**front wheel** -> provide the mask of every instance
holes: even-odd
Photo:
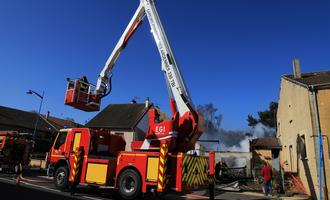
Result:
[[[68,167],[64,166],[62,166],[57,169],[54,176],[54,183],[56,188],[62,190],[62,191],[68,189],[69,187],[69,179],[68,181],[69,176],[69,172]]]
[[[131,169],[125,169],[121,174],[118,180],[118,190],[120,197],[126,200],[136,199],[136,198],[140,196],[141,192],[141,179],[139,175],[135,170]]]

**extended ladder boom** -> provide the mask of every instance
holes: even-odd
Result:
[[[191,110],[192,108],[192,102],[188,91],[186,87],[173,53],[167,38],[158,14],[153,0],[140,0],[139,6],[128,25],[123,33],[116,46],[109,57],[104,67],[99,76],[98,81],[96,87],[96,93],[101,94],[105,94],[109,88],[108,80],[116,61],[124,48],[126,47],[128,41],[134,33],[141,23],[144,17],[147,16],[151,29],[155,41],[161,57],[162,65],[162,70],[165,74],[165,78],[170,92],[171,97],[175,100],[177,109],[181,117],[188,111],[195,112]]]
[[[139,150],[148,150],[160,147],[160,143],[168,143],[172,152],[186,152],[193,149],[197,140],[203,132],[203,119],[195,110],[192,104],[190,96],[183,79],[159,17],[153,0],[140,0],[139,6],[109,57],[99,76],[96,87],[89,83],[86,77],[73,81],[69,79],[65,99],[65,104],[84,111],[100,111],[101,98],[110,93],[111,89],[111,81],[112,71],[116,61],[132,36],[142,22],[143,18],[147,18],[151,28],[151,32],[153,36],[161,58],[161,68],[164,73],[170,97],[170,103],[172,111],[172,118],[165,120],[159,120],[159,114],[154,107],[148,110],[149,121],[149,125],[144,142],[138,141],[131,144],[132,149]]]

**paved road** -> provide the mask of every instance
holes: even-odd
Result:
[[[21,199],[25,197],[26,199],[43,200],[57,200],[61,199],[70,200],[76,199],[74,198],[68,197],[64,197],[61,195],[44,191],[41,191],[33,189],[26,187],[18,187],[12,184],[8,184],[1,182],[0,183],[1,199]]]
[[[71,196],[69,192],[62,192],[56,189],[53,183],[52,178],[47,177],[44,173],[37,170],[33,170],[25,173],[24,177],[29,180],[21,182],[20,186],[16,186],[13,179],[13,175],[5,174],[0,174],[0,183],[1,199],[15,199],[24,198],[38,200],[70,200],[74,199],[87,200],[107,200],[116,199],[115,192],[114,190],[105,188],[101,189],[95,189],[83,187],[78,188],[74,196]],[[251,193],[239,193],[215,191],[216,199],[229,200],[259,200],[268,199],[259,194]],[[208,199],[208,195],[207,191],[197,191],[193,193],[184,195],[170,194],[165,196],[161,199],[167,200],[182,199]],[[2,198],[4,193],[7,198]]]
[[[73,199],[92,200],[108,200],[115,199],[115,191],[107,189],[94,189],[83,187],[79,187],[74,195],[70,195],[70,192],[63,192],[55,188],[52,178],[46,176],[45,174],[38,171],[32,171],[25,175],[24,174],[24,179],[28,180],[22,180],[19,186],[16,186],[12,175],[8,174],[0,174],[0,181],[1,185],[0,187],[0,191],[4,190],[3,189],[2,185],[7,186],[3,188],[5,188],[13,194],[19,197],[29,197],[28,199],[33,198],[43,200],[45,200],[44,196],[47,196],[46,200],[59,199],[64,200],[68,199],[69,200]],[[49,199],[47,195],[51,196]]]

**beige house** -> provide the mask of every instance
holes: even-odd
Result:
[[[101,129],[99,128],[111,130],[111,134],[122,135],[126,142],[125,151],[131,151],[131,145],[132,141],[143,141],[148,130],[149,119],[147,113],[150,107],[146,107],[145,104],[137,104],[135,103],[131,104],[110,104],[99,113],[84,126],[89,127],[87,128]]]
[[[330,192],[330,155],[328,138],[330,134],[330,71],[326,71],[309,73],[300,73],[300,65],[296,63],[293,75],[282,75],[281,80],[279,103],[277,114],[277,137],[280,141],[282,145],[282,149],[280,153],[280,162],[283,167],[285,172],[290,173],[302,181],[305,191],[315,199],[319,199],[319,186],[318,179],[319,175],[318,170],[319,165],[318,152],[318,135],[319,130],[323,136],[323,147],[325,180],[323,182],[323,199],[328,199],[326,196],[330,197],[329,190]]]

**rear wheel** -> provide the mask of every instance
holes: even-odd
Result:
[[[125,169],[121,174],[118,180],[118,191],[121,198],[128,200],[135,199],[140,196],[141,192],[141,179],[139,175],[135,170],[131,169]]]
[[[61,190],[65,190],[69,188],[69,179],[68,181],[69,176],[69,172],[68,167],[64,166],[60,166],[56,171],[54,177],[54,183],[56,188]]]

